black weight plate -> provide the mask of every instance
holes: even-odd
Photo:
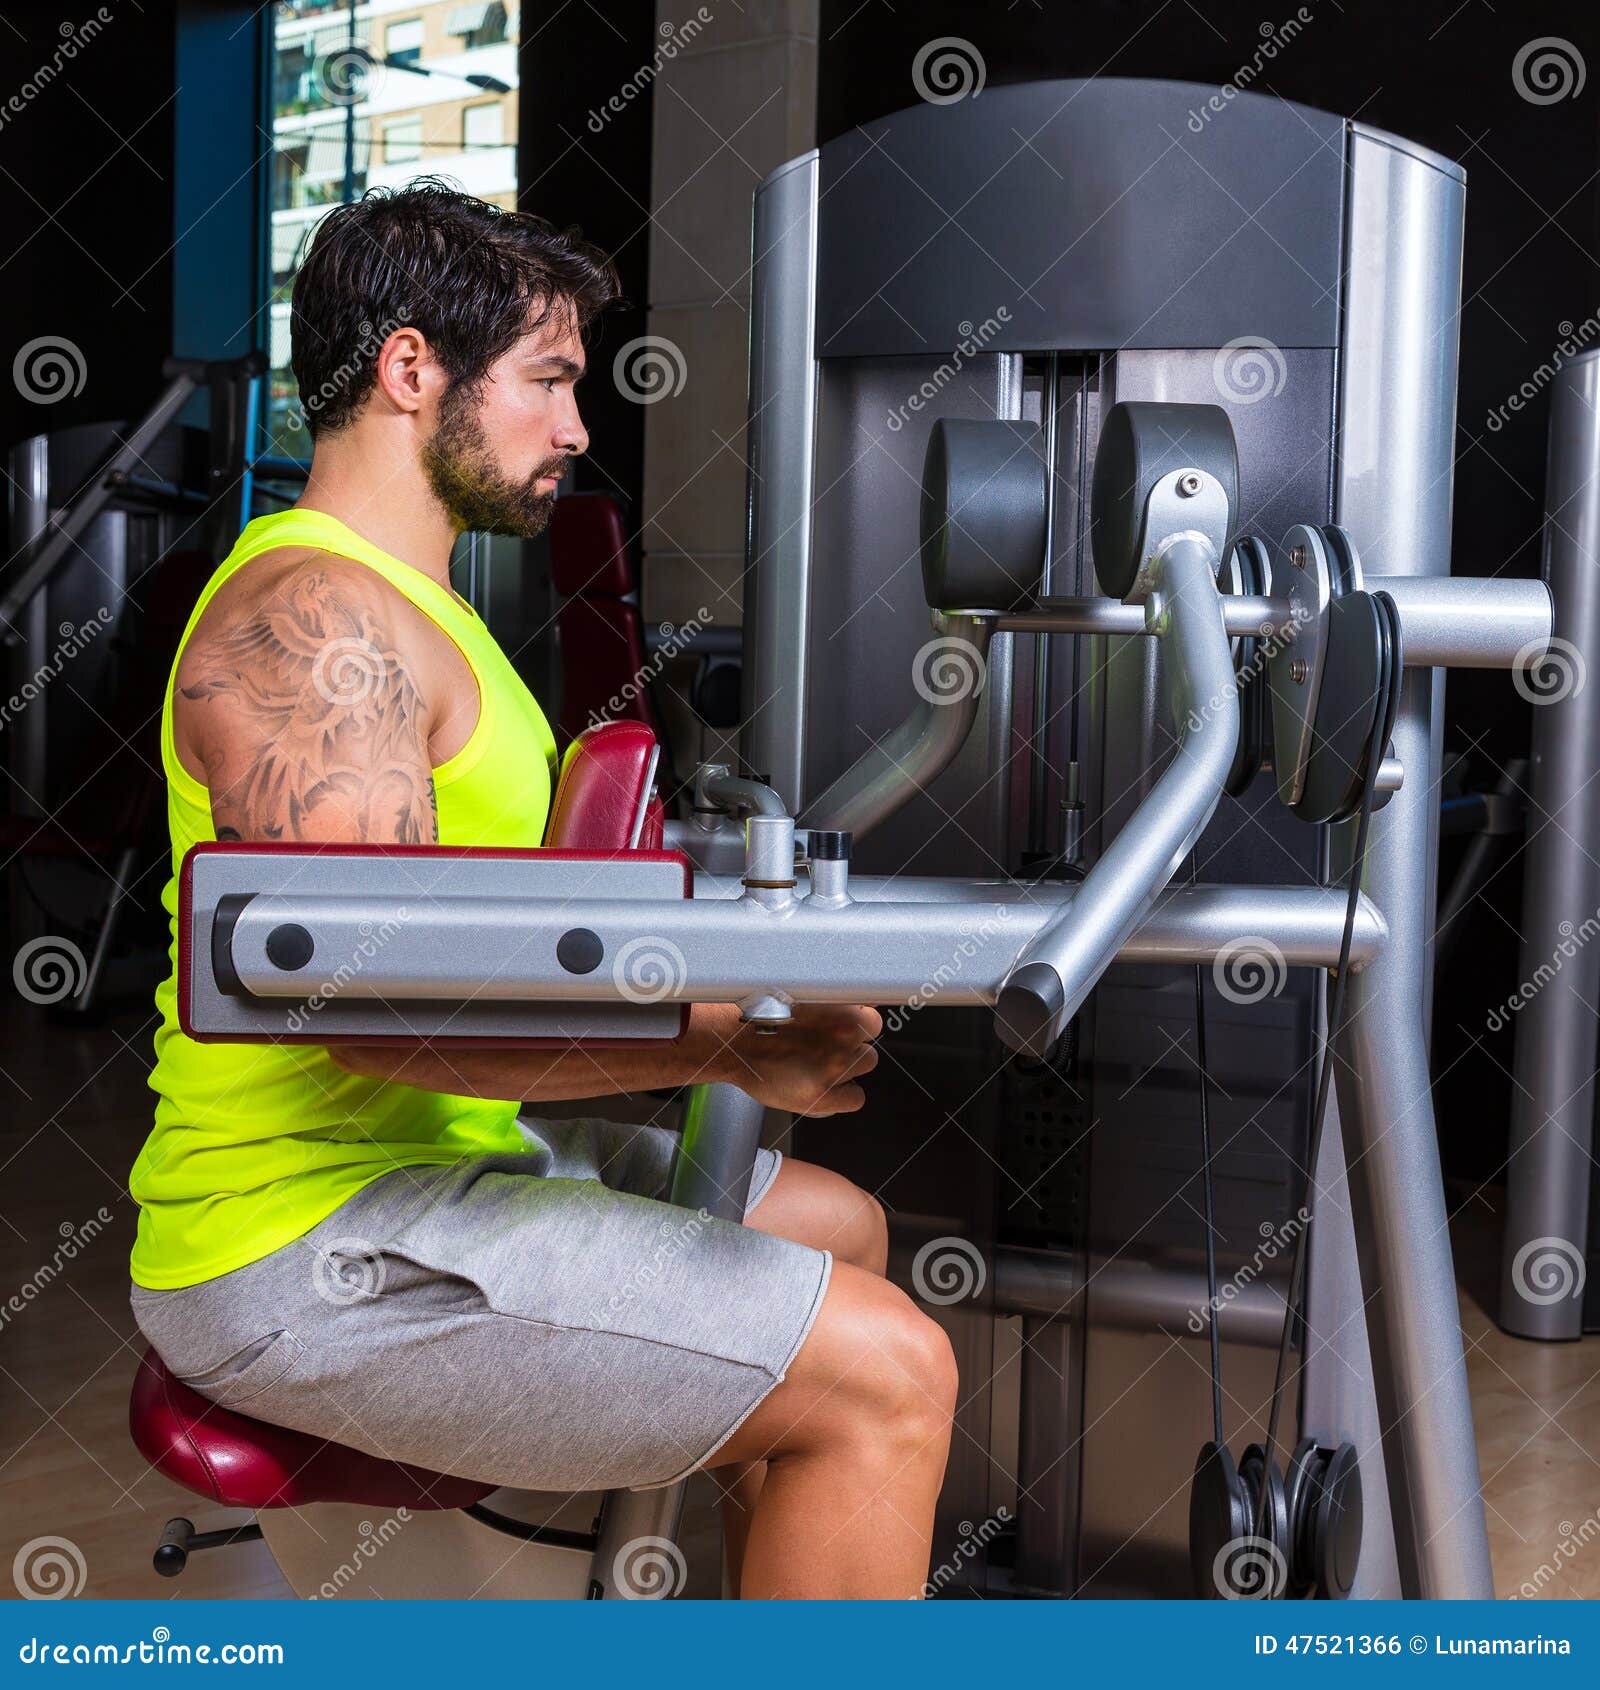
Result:
[[[1146,499],[1156,482],[1176,469],[1194,467],[1217,479],[1226,492],[1231,520],[1238,516],[1238,452],[1229,416],[1220,406],[1126,401],[1113,406],[1104,419],[1096,448],[1091,511],[1091,544],[1095,571],[1101,590],[1121,600],[1132,589],[1142,560],[1138,554]]]
[[[1330,601],[1321,679],[1302,794],[1293,811],[1300,819],[1320,825],[1354,815],[1362,796],[1368,747],[1373,737],[1390,647],[1387,619],[1367,592],[1360,592]]]
[[[921,511],[921,561],[926,602],[932,609],[1009,611],[1026,603],[1036,590],[1044,562],[1047,490],[1041,431],[1036,424],[1010,420],[939,419],[931,431],[924,463]]]

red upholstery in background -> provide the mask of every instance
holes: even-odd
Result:
[[[138,1369],[130,1402],[130,1430],[135,1444],[156,1471],[217,1504],[255,1509],[303,1505],[320,1501],[418,1509],[463,1508],[497,1488],[378,1458],[303,1433],[257,1421],[214,1404],[174,1378],[154,1350],[147,1351]],[[639,847],[660,848],[663,813],[662,801],[652,793],[656,741],[650,729],[636,722],[612,722],[587,731],[571,745],[564,760],[543,844],[551,848],[598,850],[628,849],[641,813],[646,817]]]
[[[617,501],[604,493],[573,493],[557,498],[549,526],[553,579],[556,590],[563,595],[592,594],[623,597],[636,591],[637,582],[628,558],[623,513]]]
[[[574,742],[590,723],[623,720],[641,722],[659,733],[659,725],[649,698],[647,661],[634,571],[628,558],[622,510],[608,495],[569,494],[557,499],[549,529],[554,585],[564,599],[556,615],[562,653],[563,697],[558,725],[562,738]]]

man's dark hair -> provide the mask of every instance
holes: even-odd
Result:
[[[311,435],[339,430],[353,419],[375,384],[377,353],[389,335],[405,325],[419,329],[455,383],[472,388],[517,340],[566,314],[581,334],[617,295],[617,276],[608,258],[573,230],[477,199],[436,178],[422,178],[398,190],[372,189],[359,201],[336,208],[320,222],[293,285],[290,359]]]

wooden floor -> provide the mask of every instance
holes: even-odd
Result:
[[[242,1518],[212,1509],[150,1473],[125,1432],[128,1388],[141,1348],[126,1300],[126,1262],[136,1219],[125,1189],[128,1170],[147,1129],[150,1025],[131,1013],[91,1031],[61,1030],[9,996],[0,1016],[0,1421],[0,1567],[8,1567],[27,1544],[41,1581],[60,1565],[89,1597],[289,1597],[264,1545],[248,1544],[196,1556],[178,1584],[157,1578],[149,1561],[165,1520],[182,1512],[203,1529]],[[1600,1337],[1565,1345],[1532,1344],[1507,1337],[1492,1324],[1478,1298],[1463,1290],[1461,1303],[1497,1589],[1501,1595],[1600,1599]],[[1474,1203],[1462,1215],[1456,1253],[1469,1283],[1491,1274],[1496,1253],[1492,1217]],[[693,1528],[703,1539],[709,1520],[702,1516]]]

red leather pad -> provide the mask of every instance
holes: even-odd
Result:
[[[656,761],[656,737],[643,723],[616,721],[591,728],[572,743],[564,758],[547,825],[545,847],[584,850],[611,850],[632,848],[650,797]]]
[[[334,1502],[425,1510],[463,1508],[485,1498],[496,1486],[456,1478],[375,1457],[292,1430],[256,1421],[213,1404],[174,1378],[153,1349],[140,1362],[130,1402],[129,1424],[134,1444],[158,1472],[199,1495],[223,1506],[256,1509]]]

